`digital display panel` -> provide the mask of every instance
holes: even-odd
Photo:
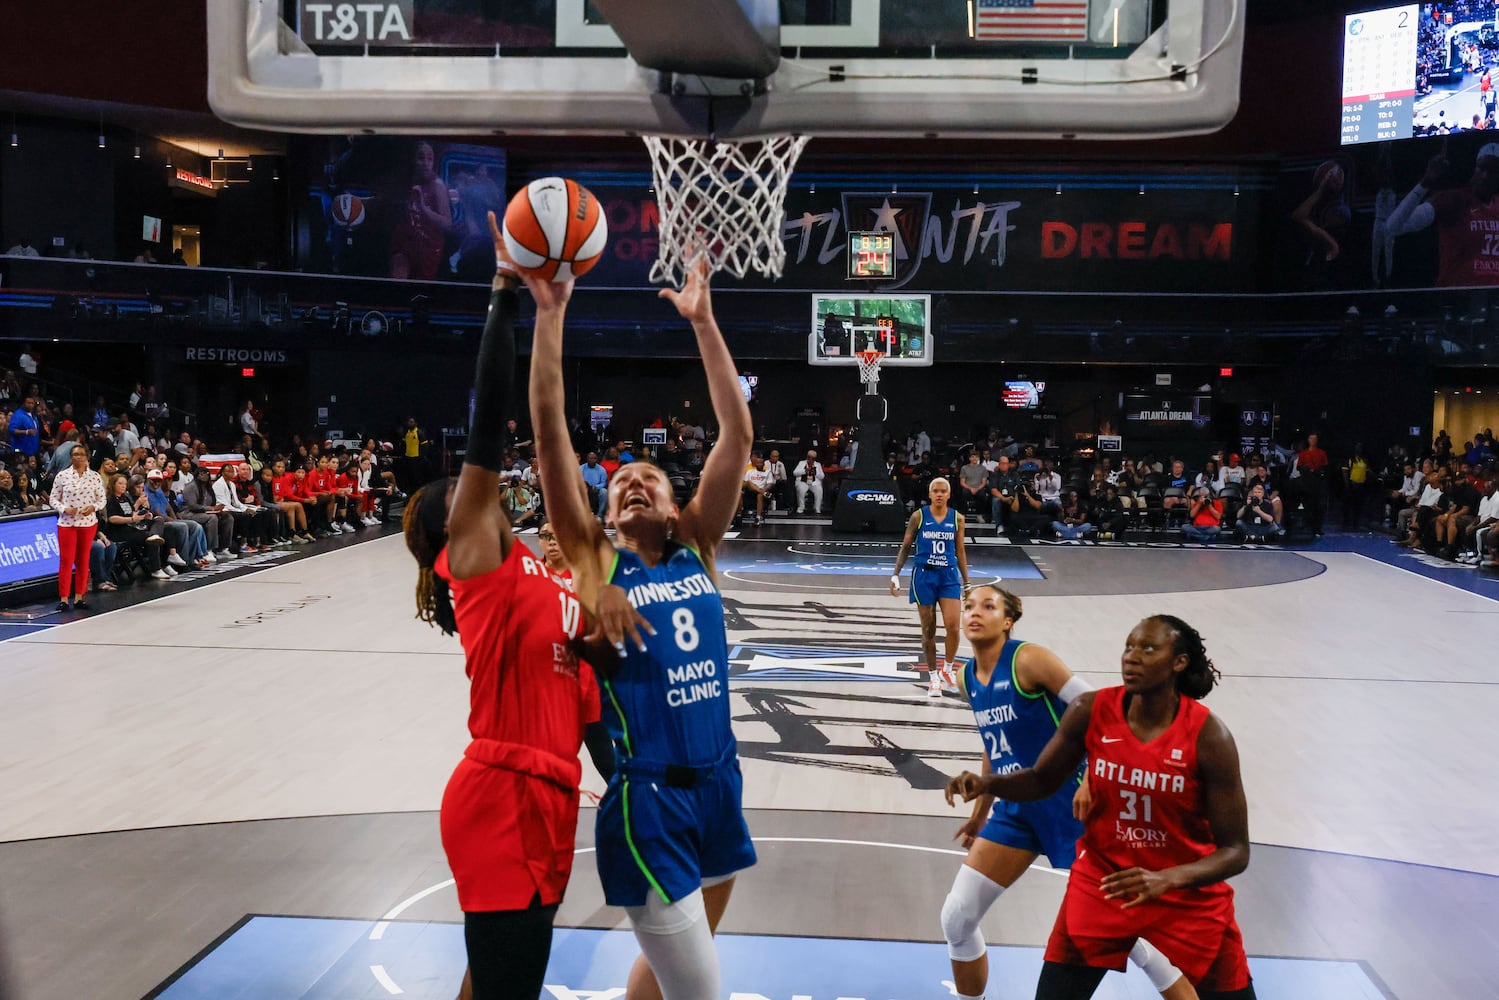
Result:
[[[1005,407],[1012,409],[1034,409],[1039,407],[1046,388],[1046,382],[1017,380],[1005,382],[1002,399]]]
[[[808,349],[808,362],[815,365],[856,365],[858,351],[875,350],[885,355],[882,364],[888,366],[929,366],[934,361],[931,325],[931,295],[858,295],[814,294],[812,320]]]
[[[848,234],[848,275],[850,279],[880,279],[893,280],[895,276],[894,232],[853,231]]]

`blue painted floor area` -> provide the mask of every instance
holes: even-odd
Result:
[[[448,1000],[457,993],[465,962],[462,925],[439,923],[390,923],[379,940],[369,940],[376,924],[366,921],[257,916],[252,918],[154,997],[170,1000],[372,1000],[398,995],[419,1000]],[[721,1000],[855,1000],[933,1000],[952,996],[946,946],[934,943],[724,935],[717,942],[722,968]],[[543,997],[552,1000],[619,1000],[639,947],[628,930],[557,929]],[[1386,1000],[1358,962],[1257,958],[1250,959],[1260,1000],[1315,997],[1319,1000]],[[1008,984],[1006,995],[1027,995],[1040,972],[1041,948],[991,947],[991,984]],[[1150,1000],[1159,996],[1142,974],[1132,968],[1126,975],[1109,975],[1095,996],[1103,1000]]]
[[[802,574],[889,577],[899,543],[888,544],[799,541],[773,543],[768,549],[757,545],[737,545],[720,549],[716,557],[719,570],[747,574],[762,573],[784,575]],[[970,576],[974,579],[987,576],[1009,579],[1045,579],[1022,547],[1010,545],[971,546],[966,551]]]
[[[1397,545],[1390,536],[1376,533],[1353,533],[1327,536],[1313,546],[1297,547],[1300,552],[1330,551],[1353,552],[1442,583],[1494,600],[1499,601],[1499,572],[1461,565]]]
[[[41,631],[54,627],[56,623],[45,624],[39,623],[16,623],[0,621],[0,642]]]

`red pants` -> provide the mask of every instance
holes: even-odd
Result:
[[[59,546],[59,599],[66,602],[69,598],[76,568],[76,588],[71,592],[79,598],[85,597],[88,592],[91,547],[97,530],[97,524],[78,527],[57,527]]]

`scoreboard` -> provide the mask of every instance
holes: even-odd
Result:
[[[894,280],[895,273],[894,234],[890,232],[852,231],[848,233],[848,278],[853,279],[873,279]]]
[[[1422,22],[1419,4],[1405,5],[1346,16],[1345,23],[1340,143],[1344,145],[1411,137],[1413,133],[1416,88],[1418,25]]]

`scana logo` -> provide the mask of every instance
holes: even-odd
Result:
[[[853,501],[863,503],[874,503],[884,505],[896,504],[896,497],[888,491],[876,490],[852,490],[847,494],[847,498]]]

